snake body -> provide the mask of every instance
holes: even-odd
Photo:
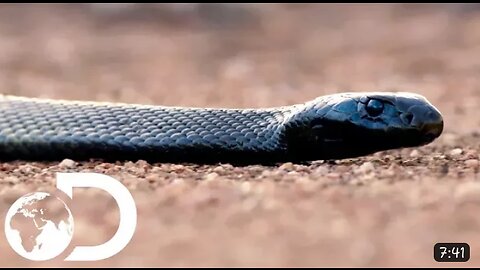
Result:
[[[57,100],[0,95],[0,159],[45,160],[60,160],[66,158],[77,160],[97,158],[108,160],[147,160],[167,162],[228,162],[251,163],[318,160],[352,158],[384,150],[425,145],[439,136],[443,129],[443,120],[439,111],[422,96],[409,93],[367,92],[350,92],[322,96],[306,103],[280,107],[255,109],[198,108],[113,103]]]

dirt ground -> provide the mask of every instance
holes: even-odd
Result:
[[[365,157],[329,163],[318,161],[305,165],[287,163],[272,167],[258,166],[234,167],[228,164],[205,166],[190,164],[151,164],[137,160],[116,163],[90,162],[0,162],[0,266],[69,266],[248,267],[405,266],[480,266],[480,113],[480,5],[138,5],[1,5],[0,9],[0,92],[24,96],[182,106],[236,107],[242,108],[287,105],[304,102],[325,94],[346,91],[409,91],[424,95],[443,113],[445,123],[444,134],[433,143],[424,147],[383,152]],[[55,172],[98,172],[114,177],[127,186],[135,199],[138,215],[136,232],[125,249],[111,258],[95,262],[74,263],[62,261],[75,246],[101,244],[112,237],[118,226],[118,207],[107,193],[94,189],[77,189],[69,205],[74,217],[75,230],[71,246],[56,259],[45,262],[28,261],[16,254],[8,244],[4,232],[4,217],[11,204],[22,195],[34,191],[55,191]],[[438,242],[465,242],[471,245],[471,257],[468,263],[436,263],[433,258],[433,245]]]

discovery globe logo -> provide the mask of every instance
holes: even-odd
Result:
[[[50,260],[60,255],[70,244],[74,231],[74,218],[67,204],[58,197],[45,192],[34,192],[21,197],[14,202],[7,213],[5,221],[5,234],[8,242],[14,251],[21,256],[29,260],[38,261]],[[116,233],[108,242],[95,246],[76,246],[65,261],[92,261],[106,259],[120,252],[130,241],[135,231],[137,219],[137,214],[134,200],[127,188],[114,178],[102,174],[92,173],[56,173],[57,188],[66,194],[69,198],[73,200],[73,188],[98,188],[108,192],[115,200],[120,210],[120,223]]]
[[[61,254],[69,245],[73,236],[73,218],[70,210],[66,204],[59,198],[44,192],[37,192],[28,194],[18,199],[11,207],[7,213],[6,217],[5,230],[7,239],[14,251],[25,258],[36,261],[49,260]]]

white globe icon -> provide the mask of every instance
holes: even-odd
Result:
[[[59,198],[44,192],[36,192],[22,196],[12,205],[7,213],[5,223],[5,232],[7,240],[14,251],[24,258],[35,261],[42,261],[54,258],[61,254],[68,246],[72,240],[74,223],[71,212],[67,205]]]

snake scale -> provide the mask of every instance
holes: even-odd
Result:
[[[422,96],[413,93],[393,92],[346,92],[321,96],[305,103],[279,107],[250,109],[196,108],[97,102],[57,100],[0,95],[0,160],[60,160],[66,158],[77,160],[93,159],[116,160],[144,160],[164,162],[196,162],[200,163],[221,162],[243,163],[298,162],[350,158],[366,155],[385,150],[426,145],[442,134],[443,120],[439,111]]]

